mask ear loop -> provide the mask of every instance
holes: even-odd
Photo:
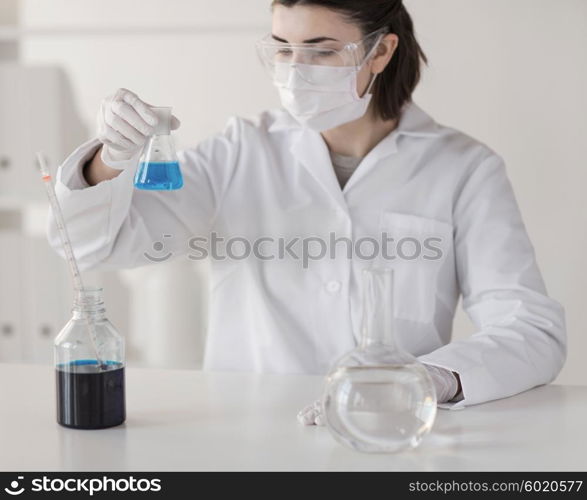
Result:
[[[371,80],[365,92],[365,95],[371,93],[373,87],[376,79],[379,74],[377,73],[373,73],[372,76]]]

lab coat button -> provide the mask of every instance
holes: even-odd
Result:
[[[326,290],[331,293],[336,293],[340,291],[341,287],[341,283],[338,281],[329,281],[326,286]]]

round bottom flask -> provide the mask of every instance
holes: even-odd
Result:
[[[323,398],[326,426],[337,440],[348,447],[365,452],[396,452],[416,447],[433,426],[436,414],[436,396],[434,386],[424,366],[412,355],[400,349],[396,343],[393,316],[393,272],[390,268],[363,270],[363,316],[361,344],[338,360],[327,376]]]

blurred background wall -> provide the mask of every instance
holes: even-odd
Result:
[[[42,189],[33,176],[32,156],[38,148],[46,149],[55,166],[81,141],[94,134],[94,119],[101,99],[119,87],[130,88],[151,104],[173,106],[182,124],[175,137],[177,147],[187,147],[222,129],[229,115],[249,115],[278,104],[277,96],[256,59],[253,42],[270,30],[270,0],[101,0],[1,0],[0,5],[0,201],[0,253],[0,360],[30,359],[48,363],[52,337],[69,317],[70,299],[66,271],[42,238],[46,205]],[[581,253],[587,242],[587,215],[583,194],[587,176],[584,148],[587,135],[587,2],[580,0],[409,0],[404,2],[413,16],[419,39],[430,61],[414,99],[439,122],[458,128],[488,144],[506,159],[509,173],[550,294],[566,307],[570,345],[568,361],[557,381],[569,384],[587,384],[582,354],[587,352],[587,336],[581,331],[587,320],[583,286],[587,281]],[[109,317],[129,339],[129,362],[154,366],[198,367],[204,342],[207,265],[173,261],[168,265],[117,272],[91,273],[87,280],[103,285]],[[474,330],[460,310],[455,321],[455,338],[467,337]],[[157,301],[162,289],[170,299],[165,304]],[[27,102],[22,89],[35,94],[34,102]]]

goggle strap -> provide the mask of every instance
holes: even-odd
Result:
[[[373,46],[369,51],[365,57],[362,63],[358,66],[358,70],[361,70],[363,66],[364,66],[371,57],[376,49],[379,45],[384,35],[380,34]]]

